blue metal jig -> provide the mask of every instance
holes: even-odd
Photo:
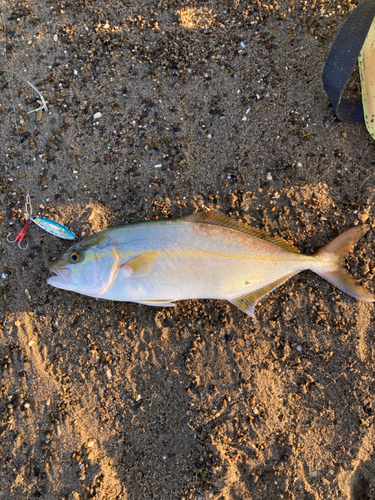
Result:
[[[75,234],[65,226],[53,220],[44,217],[34,216],[30,216],[31,221],[32,221],[44,230],[60,238],[65,239],[72,240],[76,239]]]

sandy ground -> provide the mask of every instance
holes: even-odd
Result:
[[[271,1],[133,1],[37,0],[14,2],[4,0],[0,46],[1,149],[0,374],[0,499],[13,500],[41,498],[50,500],[223,499],[336,499],[369,500],[375,498],[374,409],[374,307],[348,297],[312,273],[301,273],[259,303],[255,321],[224,301],[184,301],[172,309],[156,309],[129,303],[110,303],[54,289],[46,284],[50,262],[70,245],[32,226],[28,231],[26,252],[6,242],[6,234],[20,230],[28,182],[35,212],[66,224],[81,237],[124,222],[174,217],[210,208],[284,238],[309,254],[347,228],[366,221],[370,229],[347,259],[348,270],[373,292],[375,267],[374,245],[375,144],[362,124],[338,123],[321,84],[321,72],[333,38],[357,1]],[[36,123],[36,94],[24,80],[33,82],[49,102],[49,111]]]

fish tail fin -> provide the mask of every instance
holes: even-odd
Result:
[[[375,302],[374,297],[361,286],[357,282],[344,268],[345,259],[349,251],[355,244],[368,230],[368,226],[356,226],[344,232],[314,254],[317,258],[316,263],[310,268],[315,272],[333,285],[349,295],[359,300],[367,302]]]

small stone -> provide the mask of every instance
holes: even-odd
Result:
[[[51,141],[47,140],[46,143],[47,147],[50,149],[58,150],[58,146],[54,143]]]
[[[94,446],[95,442],[95,440],[89,440],[87,444],[87,447],[90,448]]]
[[[98,112],[94,114],[94,119],[96,120],[102,117],[102,113],[100,112]]]
[[[157,164],[153,167],[156,168],[161,168],[162,166],[162,164]]]
[[[272,175],[269,171],[266,175],[266,179],[270,181],[273,179]]]
[[[363,213],[363,214],[358,215],[358,219],[362,222],[366,222],[368,220],[369,216],[367,213]]]

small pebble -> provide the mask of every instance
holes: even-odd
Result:
[[[273,179],[272,175],[269,171],[266,175],[266,179],[270,181]]]
[[[98,112],[94,114],[94,119],[96,120],[102,117],[102,113],[100,112]]]
[[[161,168],[162,166],[162,164],[157,164],[153,167],[156,168]]]

